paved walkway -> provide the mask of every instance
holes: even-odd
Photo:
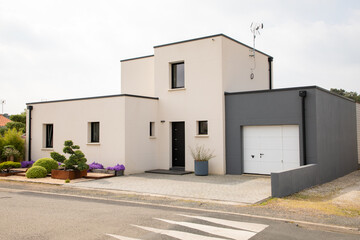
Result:
[[[201,199],[221,201],[248,204],[252,204],[263,200],[271,196],[271,181],[270,177],[263,176],[243,175],[224,175],[196,176],[194,174],[180,175],[168,175],[144,173],[118,177],[75,183],[71,183],[65,186],[118,190],[150,194],[196,199]]]

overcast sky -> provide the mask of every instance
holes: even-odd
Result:
[[[129,1],[75,1],[0,0],[0,99],[5,99],[4,112],[12,114],[20,113],[28,102],[116,94],[120,94],[120,60],[128,58],[153,54],[153,46],[178,41],[215,34],[223,33],[248,45],[252,45],[252,37],[249,27],[252,22],[262,22],[265,26],[256,42],[256,48],[274,57],[274,88],[316,85],[327,89],[334,88],[342,88],[346,90],[360,92],[360,1],[334,1],[330,0],[294,1],[247,1],[235,0],[205,1],[199,0]]]

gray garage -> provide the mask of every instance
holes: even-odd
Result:
[[[232,93],[225,93],[226,115],[226,168],[227,174],[266,174],[271,175],[272,187],[272,196],[277,197],[285,196],[309,187],[319,184],[324,183],[345,175],[357,169],[356,105],[353,101],[334,94],[324,89],[315,86],[307,87]]]

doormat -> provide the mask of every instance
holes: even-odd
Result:
[[[194,172],[182,170],[178,170],[172,169],[173,170],[167,169],[156,169],[154,170],[145,171],[145,173],[149,173],[162,174],[177,175],[181,175],[190,174]]]

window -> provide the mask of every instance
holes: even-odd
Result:
[[[175,63],[171,65],[171,72],[172,70],[171,77],[172,75],[171,87],[172,89],[177,88],[184,88],[184,62],[180,63]]]
[[[99,122],[91,122],[90,125],[91,125],[91,129],[90,132],[91,130],[90,142],[93,143],[99,143],[99,134],[100,136],[99,129]]]
[[[198,121],[198,135],[207,135],[208,133],[208,121]]]
[[[150,122],[150,128],[149,135],[150,137],[154,137],[155,135],[155,122]]]
[[[53,148],[53,124],[45,124],[45,137],[46,135],[45,142],[45,148]]]

